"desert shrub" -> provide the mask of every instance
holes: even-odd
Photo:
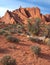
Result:
[[[35,18],[35,22],[38,26],[41,22],[41,19],[39,18]]]
[[[41,41],[37,38],[35,38],[29,37],[29,39],[33,42],[39,42]]]
[[[18,24],[12,24],[8,27],[16,28]]]
[[[44,36],[47,37],[48,36],[48,32],[47,25],[44,23],[42,24],[41,24],[40,28],[41,26],[41,31],[40,36]]]
[[[11,28],[8,27],[6,27],[2,29],[6,30],[9,30]]]
[[[0,35],[3,35],[6,31],[2,29],[0,29]]]
[[[49,49],[50,47],[50,40],[49,38],[46,44],[48,45]]]
[[[15,43],[20,41],[20,40],[10,35],[6,37],[9,42],[14,42]]]
[[[47,37],[50,38],[50,24],[46,25],[47,31],[48,29],[48,33]]]
[[[18,24],[10,24],[2,29],[7,30],[16,29],[17,25]]]
[[[4,34],[5,38],[6,37],[12,34],[9,34],[11,33],[6,32]]]
[[[30,20],[28,20],[27,28],[29,32],[31,32],[31,28],[32,26]]]
[[[12,34],[16,34],[17,32],[15,29],[14,30],[10,30],[8,31]]]
[[[32,34],[38,35],[40,30],[40,24],[41,20],[38,18],[36,18],[34,23],[30,24],[32,23],[29,21],[28,22],[27,28],[30,33],[31,31],[31,35]]]
[[[22,31],[18,30],[17,32],[18,34],[22,34]]]
[[[16,60],[10,56],[8,55],[4,56],[2,56],[4,57],[0,59],[1,64],[6,65],[16,65]]]
[[[41,51],[41,48],[37,46],[32,46],[31,49],[33,51],[35,55],[39,55]]]
[[[35,24],[32,24],[31,32],[36,35],[38,35],[39,31],[39,27]]]
[[[35,18],[34,29],[36,35],[38,35],[40,31],[41,19],[39,18]]]
[[[32,19],[28,19],[28,23],[29,21],[31,24]]]
[[[17,31],[18,33],[22,33],[23,27],[21,25],[17,25]]]
[[[30,36],[32,34],[30,32],[26,32],[26,34]]]
[[[40,36],[44,36],[47,37],[48,35],[48,30],[46,28],[42,28],[44,29],[42,30]]]

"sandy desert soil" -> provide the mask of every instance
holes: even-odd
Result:
[[[17,65],[50,65],[50,51],[47,45],[35,43],[36,42],[32,42],[24,35],[25,36],[15,34],[13,35],[21,40],[19,43],[12,43],[8,42],[4,36],[0,36],[0,57],[4,57],[3,56],[8,54],[9,55],[10,55],[16,59]],[[41,47],[41,53],[37,59],[36,58],[31,50],[31,46],[35,46],[33,45],[39,45],[37,46]]]

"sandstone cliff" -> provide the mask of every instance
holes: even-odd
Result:
[[[0,22],[5,22],[7,24],[12,24],[21,23],[19,24],[23,23],[21,24],[27,24],[28,17],[29,18],[33,18],[33,19],[38,17],[39,18],[43,21],[46,22],[44,21],[49,22],[50,22],[50,15],[45,15],[41,14],[40,10],[37,6],[36,8],[34,7],[30,8],[21,8],[17,9],[12,12],[8,10],[7,10],[5,14],[1,19],[0,17]]]

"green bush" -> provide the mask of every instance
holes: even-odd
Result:
[[[38,27],[35,23],[33,24],[32,25],[31,32],[36,35],[40,34],[39,33],[40,27]]]
[[[14,43],[18,42],[18,44],[20,40],[14,37],[9,35],[9,36],[6,37],[9,42],[14,42]]]
[[[9,28],[16,28],[18,24],[11,24],[10,26],[9,24]]]
[[[48,31],[47,26],[44,22],[44,24],[41,24],[40,28],[41,28],[40,36],[44,36],[47,37],[48,35]]]
[[[2,29],[0,29],[0,35],[3,35],[6,31]]]
[[[28,23],[29,21],[31,24],[32,20],[33,19],[28,19]]]
[[[25,34],[30,36],[32,34],[29,32],[25,32],[27,33]]]
[[[6,30],[9,30],[11,28],[8,27],[6,27],[2,29]]]
[[[10,30],[8,31],[12,34],[16,34],[18,32],[15,30]]]
[[[23,32],[18,30],[17,33],[19,34],[23,34],[21,33]]]
[[[31,28],[32,26],[29,19],[28,21],[27,28],[29,32],[31,32]]]
[[[0,59],[1,64],[4,65],[16,65],[16,60],[11,57],[12,56],[6,55],[5,57],[4,55],[2,59]]]
[[[17,31],[20,35],[23,31],[23,27],[21,25],[17,25]]]
[[[39,18],[35,18],[35,22],[33,26],[34,30],[34,34],[38,35],[40,31],[41,19]]]
[[[12,34],[9,33],[7,32],[5,33],[4,34],[5,38],[6,37]]]
[[[29,19],[28,23],[27,28],[30,33],[31,31],[31,35],[32,34],[38,35],[40,30],[40,26],[41,20],[38,18],[36,18],[34,23],[31,24],[31,21]]]
[[[41,19],[39,18],[35,18],[35,22],[38,26],[41,22]]]
[[[39,55],[41,50],[41,48],[37,46],[32,46],[31,49],[34,53],[34,54]]]
[[[41,41],[37,38],[34,38],[30,37],[29,39],[33,42],[39,42]]]
[[[46,36],[47,38],[48,34],[48,31],[45,27],[41,32],[40,36]]]
[[[47,37],[50,38],[50,24],[46,25],[47,31],[48,29],[48,33]]]

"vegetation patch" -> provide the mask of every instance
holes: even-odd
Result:
[[[4,56],[0,59],[1,64],[4,65],[16,65],[16,60],[10,56],[8,55]]]
[[[37,46],[32,46],[31,49],[35,55],[39,55],[41,52],[41,48]]]
[[[31,37],[28,38],[33,42],[39,42],[41,41],[37,38]]]
[[[47,38],[45,41],[45,42],[50,49],[50,38]]]
[[[2,29],[0,29],[0,35],[4,35],[2,34],[6,33],[6,31]]]
[[[4,34],[5,37],[12,35],[10,33],[6,32]]]
[[[31,35],[32,34],[38,35],[40,30],[40,24],[41,20],[38,18],[36,18],[35,21],[35,23],[31,23],[30,19],[28,22],[27,28],[30,33],[31,31]]]
[[[19,43],[20,40],[10,35],[6,37],[9,42]]]
[[[16,34],[18,32],[15,30],[10,30],[8,31],[12,34]]]

